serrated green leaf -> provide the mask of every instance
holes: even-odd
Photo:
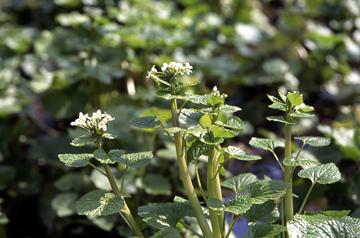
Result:
[[[209,94],[208,101],[208,105],[212,106],[214,106],[212,107],[217,106],[221,104],[224,104],[225,101],[223,97],[217,95],[211,94],[210,96]]]
[[[272,121],[279,122],[284,124],[288,124],[290,125],[295,124],[295,121],[291,120],[287,120],[282,116],[270,116],[265,118],[270,121]]]
[[[79,147],[94,143],[96,139],[91,135],[89,134],[85,135],[83,135],[75,138],[72,140],[70,144],[73,146]]]
[[[239,160],[249,161],[254,160],[260,160],[261,158],[260,156],[254,155],[251,154],[244,151],[237,147],[233,146],[229,146],[225,148],[224,151],[228,154],[229,158],[233,158]]]
[[[305,215],[295,215],[294,219],[287,224],[288,233],[290,238],[334,238],[341,237],[352,238],[356,238],[360,237],[360,218],[342,217],[337,217],[329,216],[319,213],[321,214]]]
[[[219,120],[215,122],[215,124],[231,129],[238,130],[242,130],[244,127],[244,122],[239,118],[235,116],[232,117],[228,119],[224,122]]]
[[[300,140],[305,144],[307,144],[316,147],[328,146],[330,144],[330,140],[329,138],[321,137],[315,137],[311,136],[309,137],[296,137],[294,138]]]
[[[93,154],[86,153],[84,154],[59,154],[58,157],[62,163],[63,162],[66,166],[71,167],[84,167],[87,165],[88,165],[90,159],[94,157]]]
[[[303,112],[299,111],[295,111],[295,112],[289,114],[289,116],[297,118],[311,118],[315,116],[314,114],[310,113]]]
[[[257,148],[269,151],[274,151],[274,149],[280,147],[284,147],[284,142],[280,140],[276,139],[258,138],[254,137],[253,136],[249,142],[250,145]]]
[[[134,127],[142,129],[150,129],[155,128],[159,126],[160,126],[160,122],[157,118],[156,116],[143,116],[145,117],[140,117],[135,119],[130,122],[130,124]]]
[[[194,216],[193,211],[191,205],[187,202],[177,202],[171,203],[151,203],[145,206],[138,207],[138,215],[143,218],[143,221],[147,223],[154,228],[161,229],[169,227],[173,227],[175,228],[178,221],[186,216]]]
[[[145,151],[147,152],[142,152],[134,153],[124,154],[121,156],[114,156],[113,155],[112,160],[126,165],[133,168],[139,168],[144,167],[150,163],[152,158],[153,158],[153,155],[151,151]]]
[[[276,203],[274,201],[270,200],[262,204],[256,204],[251,207],[244,215],[245,219],[246,217],[249,222],[256,222],[271,223],[277,220],[279,216],[279,214]]]
[[[226,180],[221,183],[222,186],[228,188],[232,190],[237,194],[239,194],[244,190],[247,185],[257,181],[258,180],[256,176],[257,175],[255,175],[251,173],[244,173],[230,178]]]
[[[302,94],[301,94],[297,91],[293,91],[295,92],[290,92],[287,94],[287,98],[289,102],[290,102],[292,107],[295,107],[301,105],[303,102],[303,98]]]
[[[205,144],[198,140],[197,140],[192,143],[187,152],[187,157],[189,161],[197,161],[201,155],[205,155],[207,153],[208,149],[208,145]]]
[[[325,184],[329,184],[334,183],[340,180],[341,178],[341,174],[338,169],[337,166],[333,163],[330,163],[326,164],[320,165],[313,167],[308,168],[301,170],[298,174],[298,176],[302,178],[306,178],[310,179],[313,183]]]
[[[249,195],[252,199],[252,204],[261,204],[269,200],[278,200],[284,195],[287,188],[287,184],[285,182],[277,180],[260,180],[245,186],[245,190]]]
[[[76,209],[79,215],[98,216],[104,216],[116,213],[118,213],[123,206],[124,206],[124,202],[122,198],[114,195],[113,193],[108,193],[104,191],[100,190],[95,190],[86,194],[82,197],[76,202]]]
[[[146,192],[147,193],[153,195],[170,195],[171,193],[171,186],[169,182],[166,178],[161,175],[157,174],[148,174],[141,178],[141,183]]]
[[[291,159],[287,158],[286,157],[283,161],[283,163],[285,166],[294,167],[301,166],[299,167],[306,168],[313,167],[319,165],[320,163],[312,154],[306,151],[302,151],[296,160],[295,159],[297,153],[293,154]]]
[[[251,232],[251,238],[278,238],[282,232],[286,230],[286,228],[282,226],[277,224],[261,223],[251,223],[253,224],[249,224],[249,229]]]
[[[186,100],[187,100],[195,104],[207,105],[208,97],[209,99],[209,94],[204,94],[206,95],[188,95],[186,96]]]
[[[209,208],[211,208],[213,210],[220,210],[220,211],[224,209],[224,205],[223,201],[220,200],[216,198],[212,197],[210,197],[206,202]]]
[[[75,202],[77,198],[77,194],[75,193],[61,193],[54,197],[51,202],[51,206],[56,212],[57,216],[62,217],[64,217],[72,215],[75,213]]]
[[[103,149],[99,148],[94,151],[94,156],[96,160],[103,164],[112,164],[117,163],[111,159],[111,158]]]
[[[179,116],[179,122],[182,128],[188,128],[197,127],[200,119],[202,117],[203,113],[193,109],[182,109]]]
[[[252,200],[250,197],[241,195],[236,195],[231,199],[230,203],[226,205],[225,210],[226,211],[236,215],[244,214],[245,213],[251,208],[252,204]]]

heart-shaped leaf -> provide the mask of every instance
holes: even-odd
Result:
[[[280,140],[276,139],[260,138],[252,137],[250,141],[249,142],[250,145],[257,148],[269,151],[274,151],[275,148],[280,147],[284,147],[284,142]]]
[[[86,194],[82,197],[76,202],[76,209],[79,215],[98,216],[103,216],[118,213],[123,206],[124,206],[124,202],[122,198],[114,195],[113,193],[108,193],[104,191],[100,190],[95,190]]]
[[[252,200],[250,197],[241,195],[235,195],[232,199],[229,204],[226,205],[225,211],[227,211],[233,214],[237,215],[246,213],[251,207],[252,205]]]
[[[299,139],[300,140],[305,144],[307,144],[316,147],[328,146],[330,143],[330,139],[322,137],[295,137],[295,139]]]
[[[221,183],[222,186],[228,188],[232,190],[237,194],[240,194],[244,189],[247,185],[257,181],[258,180],[256,176],[257,175],[255,175],[251,173],[244,173],[230,178],[226,180]]]
[[[327,163],[329,164],[325,164],[312,167],[301,170],[298,174],[298,176],[302,178],[306,178],[310,179],[313,183],[325,184],[329,184],[334,183],[340,180],[341,178],[341,174],[338,169],[336,165],[333,163]]]

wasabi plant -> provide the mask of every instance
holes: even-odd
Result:
[[[260,156],[251,154],[238,147],[225,144],[225,140],[238,136],[244,126],[243,120],[233,114],[242,109],[225,103],[226,95],[214,87],[209,94],[199,95],[192,93],[191,88],[199,82],[188,76],[192,73],[192,66],[188,63],[178,63],[172,62],[163,64],[159,70],[154,65],[145,78],[155,83],[158,96],[167,102],[168,108],[171,112],[171,120],[164,121],[161,114],[136,118],[131,121],[131,126],[142,129],[157,129],[164,133],[175,146],[179,177],[183,186],[184,197],[174,196],[173,202],[144,204],[138,208],[137,213],[155,232],[154,237],[180,237],[188,235],[197,237],[216,238],[229,238],[237,221],[242,217],[248,221],[248,237],[311,237],[360,237],[360,219],[348,217],[349,211],[324,211],[302,214],[312,190],[316,184],[330,184],[341,180],[341,174],[334,163],[322,164],[305,151],[307,146],[325,146],[330,143],[330,139],[319,137],[293,137],[292,128],[301,118],[313,116],[314,108],[304,103],[303,97],[299,92],[279,93],[278,97],[268,96],[272,103],[269,107],[281,111],[282,115],[268,117],[267,120],[282,123],[284,130],[284,139],[274,138],[251,138],[249,145],[270,152],[283,172],[283,180],[273,180],[267,177],[260,179],[254,174],[244,173],[229,178],[226,169],[226,161],[233,159],[244,161],[252,161],[261,160]],[[106,151],[103,144],[114,138],[107,130],[107,126],[114,118],[107,114],[98,111],[90,115],[80,113],[79,118],[70,124],[85,129],[84,134],[71,142],[72,146],[96,145],[96,150],[91,153],[81,154],[60,154],[59,159],[68,166],[75,167],[91,166],[107,177],[113,192],[95,190],[85,195],[77,202],[76,209],[80,215],[103,216],[115,213],[119,213],[137,237],[145,237],[140,227],[126,203],[123,180],[119,187],[112,173],[111,165],[119,163],[130,169],[144,167],[154,158],[151,151],[127,154],[122,150],[114,149]],[[311,183],[307,194],[301,199],[293,193],[293,178],[295,173],[301,178],[309,179]],[[199,164],[206,162],[206,179],[201,178],[199,171]],[[230,199],[224,199],[223,189],[231,190],[233,194]],[[283,148],[283,156],[279,154],[277,148]],[[302,145],[293,143],[293,139],[298,140]],[[227,225],[226,219],[227,215],[231,219]]]

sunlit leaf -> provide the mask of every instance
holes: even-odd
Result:
[[[71,167],[83,167],[87,165],[88,165],[89,160],[94,157],[93,154],[59,154],[58,156],[61,162],[63,162],[66,166]]]

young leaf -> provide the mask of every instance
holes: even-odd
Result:
[[[302,178],[306,178],[310,179],[313,183],[325,184],[329,184],[334,183],[340,180],[341,178],[341,174],[338,169],[336,165],[333,163],[327,163],[329,164],[325,164],[301,170],[298,174],[298,176]]]
[[[229,156],[229,158],[234,158],[238,160],[250,161],[251,160],[259,160],[262,158],[259,156],[250,154],[244,151],[237,147],[233,146],[229,146],[224,149],[224,150]]]
[[[199,123],[203,128],[209,128],[212,124],[212,119],[210,115],[206,113],[207,114],[205,114],[200,118]]]
[[[94,156],[96,160],[103,164],[113,164],[116,162],[111,159],[111,157],[102,149],[100,148],[94,151]]]
[[[292,107],[295,107],[301,105],[303,102],[303,98],[302,94],[301,94],[297,91],[293,91],[295,92],[290,92],[287,94],[287,98],[290,103],[291,103]]]
[[[239,118],[235,116],[232,117],[224,122],[219,120],[215,122],[215,124],[231,129],[238,130],[242,130],[244,126],[244,122]]]
[[[231,114],[242,110],[242,109],[236,106],[224,104],[225,105],[221,105],[219,109],[221,109],[219,110],[226,113],[230,113]]]
[[[245,186],[245,190],[249,195],[252,199],[252,204],[261,204],[269,200],[277,200],[283,196],[284,195],[287,188],[287,184],[285,182],[277,180],[260,180]]]
[[[176,227],[176,223],[181,219],[186,216],[194,216],[193,211],[191,205],[187,202],[177,202],[171,203],[151,203],[145,206],[138,207],[138,215],[143,218],[143,221],[147,223],[154,228],[161,229],[169,227]]]
[[[307,144],[316,147],[328,146],[330,144],[330,140],[329,138],[319,137],[313,137],[309,136],[311,137],[296,137],[294,138],[300,140],[305,144]]]
[[[159,126],[160,126],[160,122],[157,118],[156,116],[146,116],[142,117],[136,118],[129,123],[134,127],[142,129],[148,129],[155,128]]]
[[[260,138],[252,137],[250,141],[249,142],[250,145],[257,148],[269,151],[274,151],[275,148],[280,147],[284,147],[284,142],[276,139],[272,139]]]
[[[214,125],[213,124],[210,128],[211,131],[213,136],[216,138],[231,138],[235,137],[238,133],[238,132],[232,130],[226,129],[220,126]]]
[[[287,226],[288,232],[290,238],[327,238],[344,237],[355,238],[360,237],[360,218],[344,217],[337,217],[329,216],[319,213],[321,214],[303,215],[295,215],[294,219],[289,222]]]
[[[244,173],[230,178],[226,180],[221,183],[222,186],[228,188],[232,190],[237,194],[240,194],[244,189],[247,185],[257,181],[258,180],[256,176],[257,175],[255,175],[251,173]]]
[[[73,146],[79,147],[94,143],[96,139],[91,135],[89,134],[85,134],[87,135],[83,135],[73,139],[70,144]]]
[[[252,200],[250,197],[241,195],[235,195],[232,199],[228,205],[226,205],[225,210],[233,214],[238,215],[246,213],[251,207],[252,205]]]
[[[288,124],[290,125],[295,124],[295,121],[293,120],[287,120],[282,116],[270,116],[265,118],[270,121],[272,121],[279,122],[284,124]]]
[[[118,213],[123,206],[124,206],[124,202],[122,198],[114,195],[113,193],[108,193],[104,191],[100,190],[95,190],[86,194],[82,197],[76,202],[76,209],[79,215],[98,216],[103,216]]]
[[[151,160],[153,157],[153,155],[151,151],[145,151],[147,152],[142,152],[125,154],[119,157],[117,156],[112,157],[112,160],[117,162],[122,163],[130,167],[135,168],[139,168],[144,167],[148,164],[149,164]]]
[[[58,157],[62,163],[63,162],[66,166],[71,167],[84,167],[87,165],[88,165],[89,160],[94,157],[93,154],[89,154],[88,153],[84,154],[59,154]]]

